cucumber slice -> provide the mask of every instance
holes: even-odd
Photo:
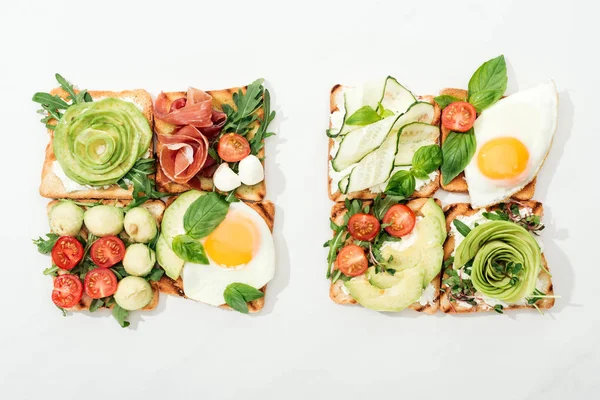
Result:
[[[400,130],[400,136],[398,150],[395,161],[395,165],[400,166],[411,165],[414,154],[420,147],[437,143],[440,133],[439,127],[421,122],[414,122],[404,126]]]
[[[394,166],[394,162],[398,147],[399,135],[399,131],[394,134],[389,135],[377,150],[373,151],[363,158],[353,169],[349,177],[349,182],[347,188],[347,192],[353,192],[363,190],[374,186],[384,182],[388,179]]]
[[[364,126],[352,131],[344,136],[337,153],[335,157],[332,161],[332,165],[335,171],[341,171],[362,159],[374,150],[381,146],[390,131],[394,125],[397,117],[391,116],[369,125]]]
[[[394,129],[399,129],[408,124],[414,122],[423,122],[429,124],[433,123],[434,113],[434,106],[427,102],[416,102],[410,106],[406,112],[399,117],[395,124]]]
[[[407,89],[400,84],[395,78],[388,76],[385,81],[384,90],[379,102],[384,109],[391,110],[395,115],[405,113],[409,108],[409,107],[417,101],[414,95]]]
[[[339,191],[344,194],[348,192],[347,191],[349,180],[349,176],[351,175],[348,175],[340,180],[338,184]]]
[[[140,309],[149,304],[153,296],[153,291],[151,286],[145,279],[134,276],[127,276],[121,280],[118,284],[117,290],[114,294],[114,298],[117,304],[123,309],[131,311]]]

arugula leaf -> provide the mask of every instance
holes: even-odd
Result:
[[[462,133],[450,132],[450,133],[442,145],[443,161],[441,167],[441,172],[443,176],[443,181],[444,185],[448,184],[465,169],[468,164],[475,153],[476,147],[476,141],[473,127],[469,131]]]
[[[76,95],[73,85],[60,75],[61,74],[56,73],[55,78],[63,90],[69,94],[68,99],[72,101],[72,104],[78,104],[86,102],[91,102],[92,100],[89,94],[85,89],[80,91]]]
[[[112,271],[116,276],[119,281],[123,279],[125,277],[129,276],[122,264],[118,264],[110,268]]]
[[[443,109],[453,102],[457,102],[461,101],[461,100],[453,96],[447,95],[441,95],[434,98],[434,101],[439,105],[441,109]]]
[[[389,209],[392,206],[404,200],[405,199],[401,196],[386,195],[383,199],[379,194],[374,201],[373,209],[375,217],[379,220],[382,220],[385,214]]]
[[[350,125],[363,126],[371,124],[378,121],[382,119],[378,113],[370,106],[367,105],[360,108],[351,115],[351,116],[346,119],[345,124]]]
[[[59,268],[54,263],[52,266],[47,268],[43,270],[43,275],[56,276],[58,275],[58,272]]]
[[[211,233],[225,218],[229,209],[229,204],[219,193],[212,192],[205,195],[201,196],[193,202],[187,210],[184,216],[184,228],[188,236],[195,239],[200,239]]]
[[[233,100],[235,108],[228,105],[223,105],[222,108],[228,119],[222,129],[222,133],[226,133],[233,132],[245,136],[254,128],[254,122],[258,120],[256,112],[262,104],[263,98],[263,79],[258,79],[248,85],[245,94],[241,89],[237,92],[233,94]]]
[[[503,95],[506,90],[508,78],[505,60],[503,54],[482,64],[475,72],[469,81],[468,90],[468,100],[476,109],[479,113],[499,100]]]
[[[416,183],[415,178],[410,171],[403,170],[399,170],[391,177],[388,183],[384,192],[385,194],[389,194],[406,198],[410,197],[414,192]]]
[[[56,307],[62,312],[63,316],[64,317],[68,316],[67,315],[67,311],[64,308],[57,306]]]
[[[104,299],[93,299],[89,307],[89,312],[93,312],[97,310],[103,306],[104,304]]]
[[[155,199],[172,195],[170,194],[156,191],[154,187],[154,181],[148,176],[155,173],[155,160],[151,158],[141,158],[136,161],[134,165],[117,183],[122,189],[128,189],[130,183],[133,185],[133,200],[124,209],[125,211],[141,205],[150,199]]]
[[[198,264],[208,265],[209,261],[206,255],[203,245],[198,240],[186,235],[176,235],[172,243],[172,248],[176,255],[186,261]]]
[[[259,119],[259,127],[253,137],[249,139],[249,143],[251,148],[251,153],[255,155],[264,147],[264,139],[265,139],[276,134],[272,132],[267,132],[268,126],[274,119],[276,115],[276,111],[271,111],[270,106],[270,93],[268,89],[264,89],[263,100],[263,110],[264,114],[262,119]]]
[[[342,247],[347,238],[347,231],[344,229],[340,229],[336,234],[333,239],[327,242],[326,244],[329,249],[327,260],[328,260],[328,265],[326,277],[330,278],[332,270],[332,267],[337,255],[337,251]]]
[[[506,213],[498,212],[483,212],[482,214],[485,218],[489,220],[502,221],[508,221],[509,219],[508,215]]]
[[[117,304],[115,304],[112,310],[112,314],[115,319],[116,319],[120,326],[124,328],[129,326],[130,324],[127,320],[127,319],[129,315],[129,311],[124,309]]]
[[[146,280],[155,282],[160,280],[164,274],[165,271],[161,268],[156,268],[156,267],[151,270],[151,271],[145,278]]]
[[[443,158],[442,150],[439,146],[434,144],[434,145],[423,146],[418,149],[415,153],[412,158],[412,164],[413,168],[423,170],[426,174],[430,174],[434,171],[442,164]]]
[[[236,311],[246,314],[248,313],[248,309],[247,302],[264,297],[264,293],[257,289],[246,284],[235,282],[237,283],[232,283],[227,286],[224,291],[224,297],[226,304]]]
[[[46,254],[50,253],[52,249],[59,237],[59,235],[52,233],[48,233],[50,234],[46,234],[47,239],[43,239],[42,237],[33,240],[33,243],[37,246],[38,250],[41,254]]]
[[[454,219],[453,222],[454,225],[460,234],[464,237],[466,237],[471,231],[471,229],[465,224],[461,221],[457,219]]]
[[[494,307],[494,311],[500,314],[503,314],[503,306],[500,304],[496,304]]]

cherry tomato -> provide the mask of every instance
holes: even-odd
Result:
[[[84,286],[85,292],[91,299],[98,299],[113,295],[116,291],[118,285],[116,276],[110,269],[104,268],[95,268],[87,273],[84,280]]]
[[[98,239],[97,241],[92,244],[90,251],[90,255],[95,265],[104,268],[108,268],[123,260],[125,253],[125,246],[122,240],[116,236],[107,236]]]
[[[396,204],[389,209],[384,216],[383,221],[382,219],[383,224],[390,224],[384,228],[391,236],[398,237],[405,236],[413,230],[416,222],[416,217],[413,211],[408,206],[401,204]]]
[[[442,113],[442,122],[443,126],[450,130],[458,132],[467,132],[473,125],[476,118],[476,110],[470,103],[462,101],[452,103],[445,108]]]
[[[184,107],[187,103],[187,99],[182,97],[183,98],[179,98],[173,101],[170,107],[170,112],[171,112]]]
[[[359,245],[349,244],[341,249],[336,259],[336,267],[343,273],[348,276],[358,276],[364,273],[368,267],[368,261],[364,251]]]
[[[70,236],[62,236],[57,241],[53,247],[51,253],[53,262],[61,269],[69,270],[72,269],[82,260],[84,251],[82,244],[74,237]]]
[[[220,157],[227,162],[235,162],[240,161],[250,154],[251,149],[248,140],[242,136],[234,133],[224,134],[219,140],[217,151]]]
[[[375,216],[368,214],[360,213],[352,216],[348,221],[348,228],[350,235],[354,238],[358,240],[365,241],[370,241],[374,239],[379,232],[380,228],[380,223]]]
[[[70,308],[76,305],[81,299],[83,292],[83,286],[78,276],[71,274],[64,274],[54,278],[54,285],[52,293],[52,300],[57,307],[66,308]]]

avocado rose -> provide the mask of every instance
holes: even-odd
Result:
[[[152,139],[152,132],[148,122],[144,116],[134,104],[123,100],[112,98],[108,98],[99,101],[79,104],[69,107],[55,128],[53,143],[53,150],[57,160],[67,176],[74,181],[82,185],[101,186],[114,184],[120,179],[133,167],[134,163],[146,153]]]
[[[476,290],[489,297],[509,303],[516,302],[532,294],[535,289],[537,277],[541,268],[541,251],[533,236],[524,228],[514,223],[506,221],[493,221],[478,226],[472,230],[460,244],[456,250],[454,262],[455,268],[460,268],[473,258],[471,274],[472,283]],[[516,273],[508,274],[503,266],[520,264],[521,266]]]

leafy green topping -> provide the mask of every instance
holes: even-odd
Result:
[[[150,158],[141,158],[136,161],[133,166],[124,177],[120,179],[117,183],[122,189],[128,189],[130,183],[133,185],[133,200],[123,209],[126,211],[141,205],[150,199],[157,199],[163,197],[170,196],[171,194],[156,191],[154,187],[154,181],[149,177],[155,173],[155,160]]]
[[[445,185],[449,184],[452,180],[462,172],[469,163],[475,153],[476,147],[476,141],[473,127],[470,130],[464,133],[450,132],[442,146],[443,160],[441,167],[441,172],[443,176],[443,184]]]
[[[187,210],[184,216],[184,228],[188,236],[195,239],[200,239],[211,233],[225,218],[229,209],[229,203],[225,200],[223,196],[215,192],[212,192],[205,195],[201,196],[193,202]]]
[[[346,119],[345,123],[348,125],[361,126],[365,126],[381,120],[382,118],[371,106],[365,105],[357,110],[350,116]]]
[[[442,163],[442,150],[436,145],[421,146],[415,153],[412,158],[412,167],[409,171],[405,170],[399,170],[391,177],[384,192],[388,195],[391,195],[406,199],[410,197],[414,193],[416,186],[416,179],[425,180],[429,180],[429,174],[436,170]]]
[[[50,253],[52,249],[59,237],[59,235],[52,233],[48,233],[50,234],[46,234],[46,240],[41,237],[32,241],[37,246],[38,250],[41,254],[46,254]]]
[[[518,203],[513,202],[508,204],[504,203],[499,204],[500,210],[492,212],[485,212],[481,215],[490,220],[497,221],[511,221],[524,228],[534,234],[539,236],[539,232],[544,229],[545,226],[541,223],[541,217],[532,213],[529,213],[523,216],[521,215]]]
[[[439,105],[441,109],[443,109],[453,102],[457,102],[461,101],[461,100],[453,96],[447,95],[441,95],[434,98],[434,101]]]
[[[129,326],[131,322],[127,321],[129,315],[129,311],[124,309],[114,302],[114,299],[111,298],[114,303],[113,309],[112,310],[112,314],[115,319],[116,319],[120,326],[124,328]]]
[[[188,262],[199,264],[208,265],[209,261],[206,255],[203,245],[198,240],[186,235],[176,235],[172,243],[172,248],[176,255]]]
[[[500,304],[496,304],[493,309],[494,309],[494,311],[500,314],[503,314],[503,309],[504,307]]]
[[[248,86],[245,93],[240,89],[232,95],[235,108],[227,104],[222,105],[223,112],[227,115],[227,120],[222,129],[222,133],[234,133],[245,136],[254,128],[254,122],[258,120],[257,111],[261,106],[263,99],[263,93],[264,89],[262,85],[263,79],[257,79]]]
[[[458,219],[454,219],[453,222],[454,225],[460,234],[464,237],[466,237],[471,231],[471,229],[465,224],[459,220]]]
[[[499,100],[503,95],[506,90],[508,78],[505,60],[503,54],[482,64],[475,72],[469,82],[468,89],[468,100],[475,108],[479,113]]]
[[[247,302],[249,302],[263,297],[264,293],[257,289],[246,284],[236,282],[230,284],[225,288],[224,295],[225,302],[233,309],[241,313],[248,314],[248,309]]]
[[[89,312],[93,312],[104,306],[104,299],[93,299],[89,307]]]
[[[269,125],[274,119],[276,115],[276,111],[271,111],[270,104],[270,92],[265,87],[264,91],[263,108],[264,113],[263,117],[259,119],[260,124],[255,135],[249,140],[249,142],[251,149],[251,153],[255,155],[264,147],[264,139],[275,135],[275,133],[267,131]]]

